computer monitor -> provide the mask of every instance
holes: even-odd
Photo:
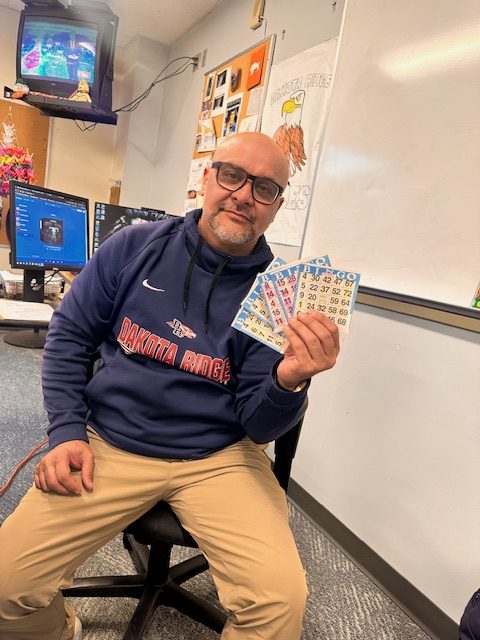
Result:
[[[10,181],[10,205],[9,224],[11,248],[10,261],[12,268],[24,269],[23,286],[23,300],[30,302],[43,302],[45,274],[46,270],[71,271],[80,271],[89,260],[89,240],[88,199],[82,197],[16,181]]]
[[[141,209],[95,202],[95,217],[93,239],[93,251],[97,250],[100,245],[114,233],[120,229],[126,226],[162,220],[166,218],[174,217],[162,210],[146,208]]]

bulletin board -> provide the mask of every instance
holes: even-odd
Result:
[[[205,74],[202,90],[199,112],[196,128],[195,143],[187,191],[186,211],[201,206],[198,193],[204,166],[208,163],[216,147],[224,137],[243,131],[255,131],[260,129],[260,121],[264,97],[275,44],[275,35],[271,35],[250,48],[212,69]]]
[[[0,99],[0,139],[3,134],[3,129],[1,125],[7,118],[10,110],[16,130],[16,135],[19,146],[28,150],[33,157],[33,161],[35,177],[34,184],[43,186],[45,182],[46,164],[50,120],[49,116],[41,115],[39,110],[23,103]],[[5,215],[9,207],[9,198],[3,198],[0,225],[0,245],[9,245],[6,233]]]

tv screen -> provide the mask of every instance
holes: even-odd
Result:
[[[174,217],[162,210],[143,208],[140,209],[95,202],[95,218],[93,240],[93,252],[107,239],[116,231],[126,226],[151,222],[162,220],[166,218]]]
[[[118,25],[118,18],[105,3],[86,1],[64,7],[59,3],[49,3],[39,0],[39,2],[29,2],[20,15],[17,40],[16,63],[16,74],[19,81],[28,86],[30,92],[22,98],[48,115],[116,125],[118,115],[112,111],[112,90],[116,36]],[[77,90],[80,80],[88,84],[91,101],[77,101],[67,99]]]
[[[95,24],[82,23],[60,18],[30,16],[26,15],[20,45],[20,60],[21,76],[27,83],[30,78],[41,78],[49,80],[59,80],[77,85],[80,79],[86,80],[90,86],[94,84],[96,68],[95,70],[98,30]]]
[[[11,181],[10,186],[11,197],[10,212],[11,264],[13,268],[30,269],[56,269],[70,271],[80,270],[87,262],[89,257],[88,242],[88,199],[19,182]]]

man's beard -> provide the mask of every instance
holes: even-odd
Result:
[[[206,215],[206,221],[207,225],[220,240],[227,243],[240,246],[246,244],[248,244],[255,240],[256,236],[254,226],[255,218],[239,209],[243,214],[247,216],[248,220],[251,224],[247,229],[235,231],[228,231],[222,228],[222,226],[218,221],[218,217],[223,210],[224,209],[220,208]]]

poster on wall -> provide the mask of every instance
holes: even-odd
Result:
[[[274,221],[265,234],[269,242],[297,246],[301,246],[314,180],[314,175],[319,153],[322,135],[331,89],[337,46],[337,37],[302,52],[272,67],[262,116],[261,131],[273,137],[280,146],[289,160],[289,185],[283,194],[285,200]]]

